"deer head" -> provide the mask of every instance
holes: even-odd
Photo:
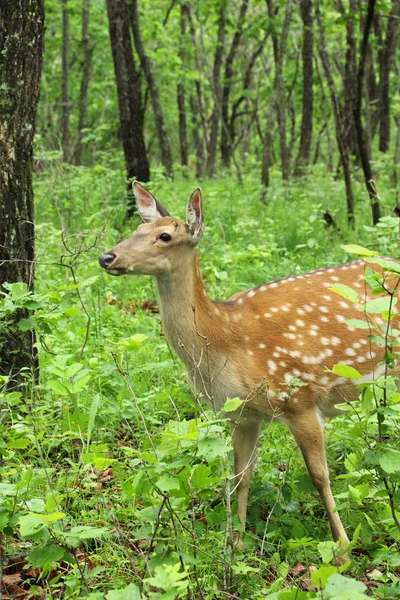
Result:
[[[201,191],[198,187],[190,198],[187,208],[187,220],[185,221],[171,217],[166,209],[143,187],[136,180],[133,184],[133,189],[137,205],[138,211],[144,222],[137,229],[132,237],[123,241],[100,255],[99,260],[101,266],[111,275],[136,274],[144,274],[158,276],[173,272],[193,256],[194,249],[202,237],[204,230],[202,208],[202,196]]]

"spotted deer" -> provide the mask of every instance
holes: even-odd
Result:
[[[289,427],[302,453],[310,476],[324,503],[334,539],[347,546],[348,539],[335,505],[330,485],[324,441],[324,420],[339,412],[335,405],[349,399],[356,399],[360,392],[356,385],[359,381],[339,377],[325,368],[339,362],[353,366],[368,380],[374,377],[384,351],[371,343],[365,331],[346,326],[345,319],[364,317],[356,306],[329,289],[336,283],[346,284],[364,294],[363,261],[317,270],[267,283],[236,294],[225,302],[215,302],[208,298],[199,269],[196,248],[204,233],[201,190],[196,188],[189,201],[185,221],[170,216],[166,209],[138,183],[134,181],[133,188],[138,210],[143,220],[133,236],[108,250],[99,257],[100,265],[111,275],[151,275],[155,277],[159,294],[162,324],[169,343],[186,367],[193,391],[215,409],[220,410],[228,397],[243,399],[243,404],[233,413],[229,413],[233,442],[238,515],[244,530],[250,480],[256,456],[256,446],[263,421],[280,420]]]

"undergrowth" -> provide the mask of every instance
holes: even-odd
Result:
[[[232,451],[228,428],[222,416],[205,411],[194,402],[182,366],[172,354],[161,332],[154,281],[144,277],[111,278],[101,272],[97,255],[134,231],[140,219],[125,223],[126,196],[122,170],[112,164],[86,169],[51,163],[36,179],[36,291],[31,297],[20,283],[10,286],[1,306],[4,327],[13,310],[28,306],[34,315],[21,326],[36,329],[40,361],[40,383],[33,388],[26,373],[28,394],[8,391],[5,380],[1,414],[2,444],[0,527],[4,549],[3,566],[7,590],[34,598],[86,598],[115,600],[133,598],[259,598],[275,593],[274,598],[358,598],[367,593],[379,598],[399,597],[398,530],[394,527],[388,499],[370,480],[368,491],[349,458],[358,454],[360,445],[351,418],[343,417],[328,424],[328,451],[333,487],[347,531],[354,535],[352,560],[342,569],[332,566],[332,547],[326,517],[292,440],[282,425],[266,426],[250,491],[246,552],[232,551],[226,522],[240,529],[234,510]],[[232,174],[202,182],[206,233],[199,249],[201,270],[209,295],[217,300],[266,281],[352,259],[341,245],[356,241],[385,255],[398,255],[398,220],[390,215],[394,202],[389,176],[381,175],[388,194],[382,198],[387,215],[375,229],[369,227],[370,213],[362,182],[355,181],[357,231],[346,228],[343,184],[319,165],[310,175],[284,186],[275,172],[265,205],[261,203],[259,182],[249,173],[240,187]],[[174,215],[182,217],[191,192],[199,184],[185,171],[172,182],[155,173],[150,189]],[[396,423],[380,441],[395,449],[399,439]],[[337,227],[327,228],[322,216],[327,208],[334,215]],[[392,477],[400,477],[397,466]]]

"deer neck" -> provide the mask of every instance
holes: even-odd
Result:
[[[157,284],[160,300],[162,325],[168,340],[174,350],[189,369],[193,368],[193,359],[199,360],[199,356],[207,343],[208,337],[217,324],[212,322],[216,317],[213,303],[207,297],[199,269],[196,250],[194,250],[193,255],[189,256],[186,264],[182,264],[180,268],[170,273],[157,277]]]

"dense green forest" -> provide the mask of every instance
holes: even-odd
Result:
[[[278,600],[393,598],[400,597],[400,397],[396,384],[400,334],[395,318],[400,268],[389,256],[399,260],[400,66],[400,0],[15,0],[0,3],[0,556],[2,583],[0,598],[141,600],[268,598]],[[192,392],[186,371],[160,317],[159,283],[150,277],[111,277],[99,265],[98,256],[133,234],[144,218],[148,232],[153,226],[131,189],[136,179],[176,217],[183,218],[193,190],[202,187],[205,234],[197,248],[201,273],[208,296],[219,303],[249,288],[315,271],[363,258],[363,275],[351,284],[332,275],[329,292],[337,298],[355,343],[343,347],[339,365],[324,353],[324,375],[358,383],[356,403],[343,395],[342,413],[325,424],[327,456],[335,507],[350,541],[332,537],[326,512],[288,428],[274,418],[262,430],[249,492],[245,534],[237,512],[240,489],[228,417],[244,403],[244,398],[230,398],[214,410]],[[300,306],[296,325],[310,330],[309,366],[328,342]],[[186,230],[196,245],[203,232],[198,199],[188,207]],[[284,374],[285,402],[309,383]],[[377,366],[368,379],[362,370],[361,340]],[[325,314],[326,308],[311,285],[304,302]],[[338,336],[339,321],[329,325],[329,336]],[[298,306],[295,292],[284,299]],[[236,299],[252,298],[261,287]],[[270,339],[258,345],[268,353]]]

